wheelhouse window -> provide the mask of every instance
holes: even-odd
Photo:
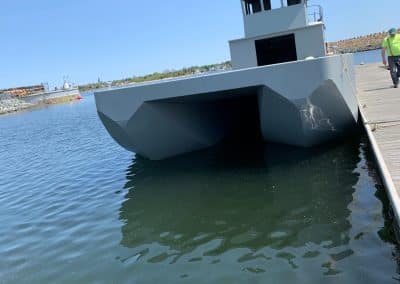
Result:
[[[270,10],[272,9],[271,0],[263,0],[264,10]]]
[[[303,3],[303,1],[306,3],[306,0],[247,0],[242,0],[243,10],[245,15],[249,15],[257,13],[264,11],[267,11],[284,7],[296,5]]]
[[[262,10],[262,9],[260,0],[244,0],[243,2],[244,6],[244,10],[246,15],[249,15],[263,11]]]
[[[290,6],[300,4],[302,3],[302,0],[287,0],[287,5]]]

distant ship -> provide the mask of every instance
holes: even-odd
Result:
[[[356,126],[358,118],[358,108],[352,55],[328,55],[324,33],[323,12],[320,6],[310,5],[304,0],[281,0],[281,7],[273,9],[269,0],[241,0],[245,34],[244,38],[230,41],[231,61],[233,69],[229,71],[141,84],[96,92],[95,97],[99,117],[110,134],[121,146],[151,160],[159,160],[213,146],[233,134],[240,135],[244,138],[255,135],[266,141],[309,147],[320,144],[345,134]]]

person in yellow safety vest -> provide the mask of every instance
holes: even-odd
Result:
[[[396,28],[389,29],[389,36],[385,38],[382,44],[382,62],[386,67],[388,62],[389,66],[390,72],[392,79],[395,88],[398,88],[399,83],[400,71],[400,34],[398,34]],[[386,52],[388,56],[388,61],[387,63],[386,56]]]

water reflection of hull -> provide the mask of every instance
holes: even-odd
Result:
[[[220,255],[230,250],[243,247],[253,250],[265,248],[280,250],[286,247],[302,248],[310,244],[323,245],[327,247],[338,247],[348,242],[347,233],[350,227],[348,205],[352,200],[353,187],[357,181],[358,177],[354,170],[359,160],[358,154],[354,149],[354,143],[321,149],[306,149],[302,150],[277,146],[267,146],[265,154],[267,159],[260,158],[246,160],[236,156],[236,164],[226,160],[226,152],[217,152],[210,151],[156,163],[138,158],[129,169],[126,187],[129,191],[127,199],[122,206],[120,216],[124,223],[122,244],[127,247],[142,249],[148,252],[148,247],[155,243],[167,247],[166,257],[170,254],[179,257],[194,250],[200,245],[219,240],[218,246],[202,251],[204,255]]]

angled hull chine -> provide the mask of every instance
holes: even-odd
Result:
[[[124,148],[148,159],[158,160],[210,147],[227,138],[233,132],[239,133],[241,139],[246,139],[248,135],[254,134],[247,129],[258,131],[263,140],[305,147],[314,146],[344,135],[354,128],[358,119],[358,107],[351,55],[341,55],[247,69],[243,69],[197,77],[172,80],[103,91],[95,94],[97,109],[102,122],[112,137]]]

